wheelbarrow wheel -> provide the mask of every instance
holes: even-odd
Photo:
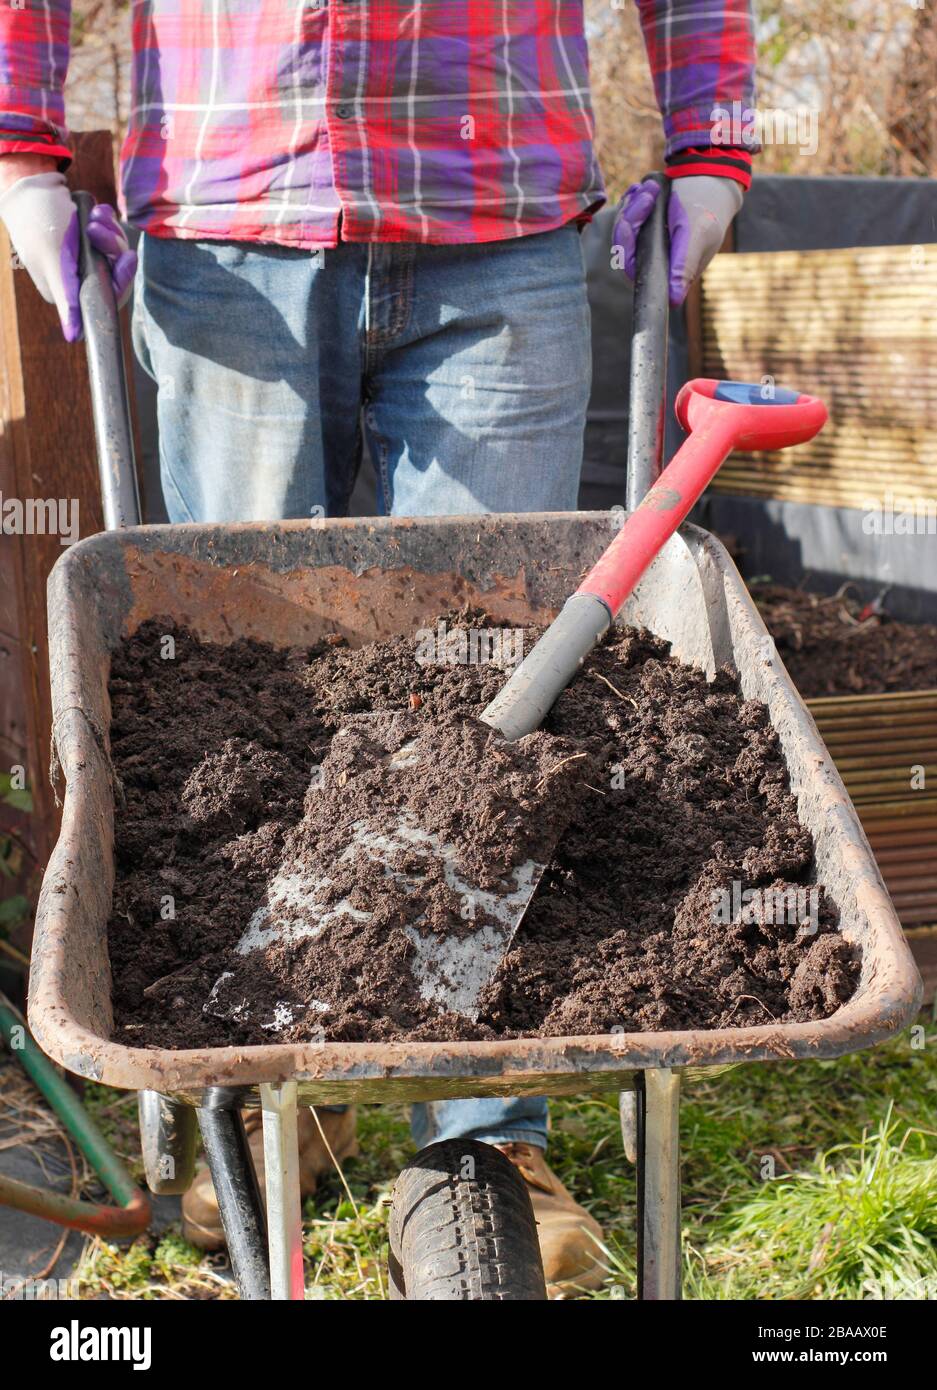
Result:
[[[490,1145],[462,1138],[438,1142],[422,1150],[403,1170],[395,1186],[390,1217],[390,1298],[411,1301],[544,1301],[547,1297],[534,1213],[522,1176],[506,1157]]]

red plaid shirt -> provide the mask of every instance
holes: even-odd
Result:
[[[546,230],[594,211],[606,196],[594,152],[582,0],[135,0],[133,16],[133,88],[130,127],[122,154],[123,209],[132,223],[160,236],[269,241],[301,247],[334,246],[339,238],[356,241],[482,242]],[[698,172],[705,167],[747,181],[747,153],[709,152],[714,109],[752,103],[754,50],[749,0],[637,0],[674,174]],[[35,150],[68,158],[62,91],[68,60],[69,0],[28,0],[18,9],[8,0],[0,6],[0,152]]]

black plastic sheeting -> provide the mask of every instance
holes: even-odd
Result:
[[[937,242],[937,180],[921,178],[870,178],[855,176],[804,177],[788,176],[756,177],[736,222],[736,248],[738,252],[827,249]]]
[[[915,522],[921,533],[897,536],[877,535],[870,529],[875,518],[857,509],[814,506],[712,493],[694,511],[692,520],[721,537],[729,546],[738,567],[746,578],[769,575],[777,582],[830,594],[849,581],[853,592],[864,601],[884,594],[884,609],[894,617],[913,622],[937,622],[937,528],[923,516]]]

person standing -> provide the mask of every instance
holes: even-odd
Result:
[[[134,300],[134,348],[156,384],[161,480],[170,521],[265,521],[346,513],[366,441],[383,514],[398,516],[575,509],[591,370],[588,308],[579,232],[607,198],[595,154],[582,0],[137,0],[133,12],[133,86],[130,123],[121,158],[122,212],[143,233]],[[749,0],[637,0],[664,129],[671,240],[671,298],[676,304],[720,244],[750,182],[752,146],[724,144],[717,111],[753,105],[754,42]],[[69,31],[69,0],[0,7],[0,215],[22,262],[74,341],[82,335],[77,290],[77,226],[64,175],[70,156],[63,102]],[[547,1167],[547,1101],[528,1098],[437,1103],[414,1107],[415,1142],[460,1136],[495,1143],[519,1167],[532,1196],[550,1292],[562,1294],[602,1282],[598,1226]],[[89,234],[110,263],[117,298],[129,295],[136,259],[112,209],[98,207]],[[636,237],[658,193],[654,184],[637,184],[623,198],[613,237],[632,273]],[[205,1246],[223,1241],[208,1174],[186,1195],[186,1232]],[[314,1115],[304,1116],[302,1166],[307,1191],[328,1164]],[[318,1112],[338,1158],[355,1148],[353,1111]]]

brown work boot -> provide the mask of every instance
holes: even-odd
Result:
[[[199,1166],[192,1184],[182,1199],[183,1234],[191,1243],[204,1250],[219,1250],[225,1248],[225,1238],[212,1180],[207,1164],[203,1159]],[[315,1193],[318,1177],[331,1171],[333,1164],[312,1110],[301,1105],[298,1110],[299,1163],[301,1192],[304,1197]],[[341,1113],[321,1110],[317,1112],[325,1136],[337,1162],[358,1153],[355,1106]],[[245,1128],[262,1198],[264,1194],[264,1159],[261,1109],[244,1111]]]
[[[602,1240],[601,1227],[587,1211],[577,1203],[546,1163],[543,1151],[536,1146],[520,1142],[496,1145],[518,1169],[526,1182],[536,1221],[548,1296],[553,1299],[575,1296],[576,1292],[600,1288],[606,1272],[600,1262],[602,1253],[595,1240]]]

